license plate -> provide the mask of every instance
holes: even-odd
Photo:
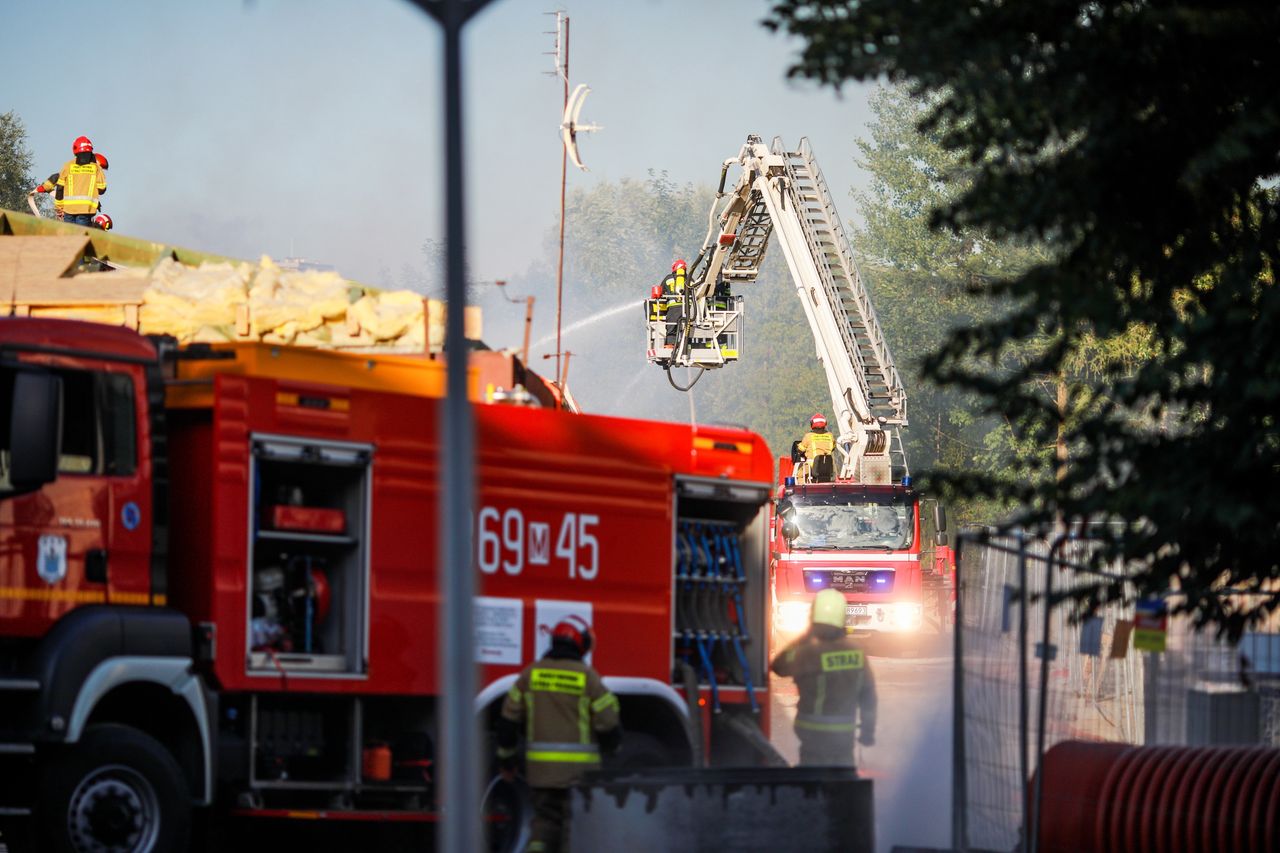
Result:
[[[868,615],[868,606],[865,604],[852,604],[847,605],[846,612],[847,616],[863,616]]]

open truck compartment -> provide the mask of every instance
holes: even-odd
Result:
[[[369,512],[373,447],[369,444],[258,434],[252,436],[252,475],[250,479],[250,560],[252,579],[248,586],[248,673],[274,675],[281,670],[356,675],[365,672],[369,605]]]
[[[768,485],[695,477],[677,477],[675,493],[674,570],[672,601],[673,680],[687,692],[691,708],[696,710],[695,735],[707,740],[713,726],[730,723],[722,711],[746,712],[767,720],[768,709],[760,697],[767,695],[767,580],[756,567],[766,564]],[[713,760],[734,763],[760,763],[774,760],[770,750],[763,749],[758,738],[748,738],[753,745],[744,750],[714,749]],[[740,743],[742,728],[730,739],[709,737],[718,744]]]

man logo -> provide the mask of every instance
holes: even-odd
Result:
[[[548,565],[550,560],[550,524],[543,522],[530,522],[528,526],[529,532],[529,551],[528,564],[533,565]]]

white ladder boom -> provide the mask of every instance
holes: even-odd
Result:
[[[683,311],[681,342],[697,339],[700,330],[715,329],[715,289],[755,282],[771,237],[776,233],[814,338],[817,358],[822,363],[833,403],[838,446],[844,455],[841,477],[867,482],[890,482],[894,466],[906,474],[906,463],[898,430],[907,425],[906,394],[829,191],[807,139],[802,139],[798,150],[788,151],[779,137],[768,147],[755,135],[750,136],[737,157],[723,163],[720,187],[703,248],[690,271],[690,284]],[[650,362],[670,365],[722,366],[727,360],[712,364],[680,345],[656,357],[651,345]],[[734,187],[725,191],[727,171],[736,164],[741,170]],[[665,324],[650,310],[650,340]]]

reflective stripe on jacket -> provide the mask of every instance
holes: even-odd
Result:
[[[803,437],[800,446],[805,453],[808,461],[812,461],[816,456],[832,454],[835,448],[834,436],[828,431],[810,431]]]
[[[64,164],[57,181],[57,186],[62,188],[62,208],[66,214],[91,214],[97,211],[99,194],[106,189],[105,175],[96,161],[81,164],[73,160]]]
[[[532,664],[523,671],[505,698],[501,712],[503,717],[525,727],[526,751],[526,771],[529,784],[537,788],[562,788],[574,784],[584,771],[600,764],[598,734],[618,727],[619,721],[619,703],[617,697],[605,688],[599,674],[588,665],[578,660],[544,658]]]

